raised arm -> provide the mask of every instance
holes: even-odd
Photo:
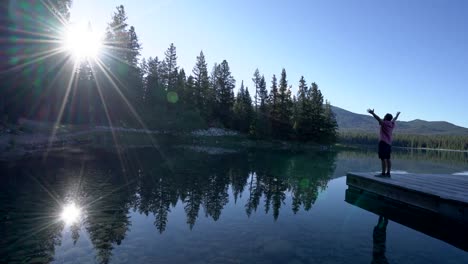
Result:
[[[380,124],[382,123],[382,119],[377,115],[375,114],[374,109],[368,109],[367,112],[371,114],[379,123]]]
[[[398,121],[397,120],[400,114],[400,112],[397,112],[395,117],[393,118],[392,122]]]

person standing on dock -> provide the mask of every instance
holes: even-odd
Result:
[[[376,114],[375,115],[374,109],[368,109],[367,111],[379,122],[380,128],[380,137],[378,149],[378,155],[381,160],[382,172],[375,176],[386,177],[390,177],[391,163],[390,156],[391,158],[391,150],[392,136],[393,130],[395,126],[395,123],[400,114],[398,111],[394,119],[391,114],[387,113],[383,120]]]

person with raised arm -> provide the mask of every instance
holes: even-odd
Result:
[[[375,175],[381,177],[390,177],[391,165],[391,154],[392,134],[395,127],[395,123],[401,113],[398,111],[395,117],[388,113],[385,115],[383,121],[376,113],[375,115],[374,109],[368,109],[367,112],[371,114],[379,123],[380,127],[380,136],[378,148],[378,156],[381,160],[381,164],[382,168],[381,174]]]

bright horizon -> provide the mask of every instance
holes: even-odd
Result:
[[[95,31],[103,33],[117,5],[124,4],[128,18],[128,24],[134,26],[143,48],[141,58],[156,57],[163,58],[166,50],[171,42],[177,47],[178,65],[190,74],[200,51],[204,52],[211,72],[212,65],[226,59],[236,80],[236,88],[243,80],[253,96],[252,75],[257,67],[265,77],[269,88],[272,74],[280,75],[282,67],[287,70],[288,82],[296,95],[299,77],[303,74],[309,86],[312,81],[318,84],[325,97],[332,105],[360,114],[366,114],[366,108],[375,108],[376,113],[382,116],[386,113],[402,112],[400,120],[405,121],[420,119],[431,121],[446,121],[468,128],[465,105],[468,100],[466,85],[468,81],[468,44],[468,19],[465,15],[468,10],[468,1],[382,1],[378,2],[366,0],[355,2],[341,1],[295,1],[286,5],[273,1],[238,1],[234,2],[214,1],[182,1],[74,0],[71,11],[71,22],[91,22]]]

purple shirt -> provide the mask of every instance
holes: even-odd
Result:
[[[395,122],[386,120],[385,121],[384,119],[380,125],[380,140],[390,145],[391,145],[392,139],[392,132],[395,126]]]

